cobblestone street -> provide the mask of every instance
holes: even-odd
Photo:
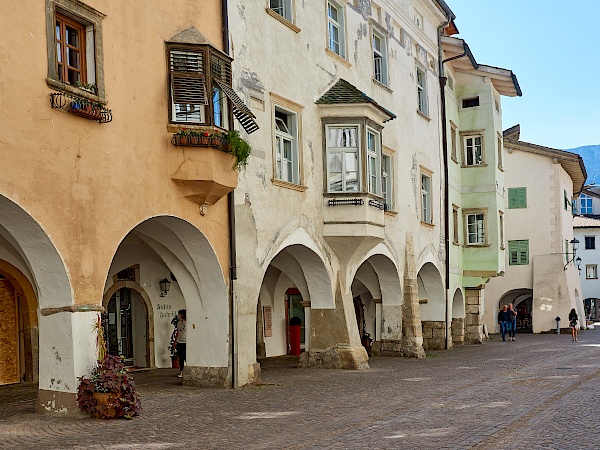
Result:
[[[155,370],[136,374],[144,409],[141,416],[131,421],[112,421],[54,418],[36,415],[33,406],[37,386],[0,386],[0,440],[2,448],[106,448],[110,449],[233,448],[350,448],[536,449],[598,448],[600,419],[597,415],[600,392],[600,329],[582,332],[579,342],[572,342],[569,335],[519,335],[516,342],[502,342],[497,335],[483,345],[461,347],[448,352],[434,352],[425,359],[370,358],[371,370],[362,372],[329,370],[297,369],[279,363],[263,369],[263,385],[235,390],[199,389],[181,386],[174,370]]]

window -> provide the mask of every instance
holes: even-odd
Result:
[[[83,7],[79,1],[71,0],[46,0],[46,17],[48,46],[48,83],[51,87],[64,90],[80,89],[104,99],[103,65],[102,50],[102,24],[103,14],[88,6]]]
[[[579,198],[580,208],[580,214],[593,214],[592,201],[593,201],[591,196],[584,194],[580,194]]]
[[[458,245],[459,243],[459,207],[455,205],[453,205],[453,243]]]
[[[457,137],[456,126],[452,124],[451,125],[451,159],[456,162],[458,162],[457,155]]]
[[[423,15],[416,11],[414,13],[413,19],[415,23],[419,28],[423,29],[424,25],[423,20]]]
[[[465,136],[464,139],[465,158],[464,160],[466,166],[474,166],[483,164],[483,136],[479,135],[473,136]]]
[[[500,238],[500,249],[503,250],[505,249],[504,242],[504,213],[503,211],[499,211],[499,218]]]
[[[462,102],[462,108],[467,108],[476,107],[480,105],[479,101],[479,97],[475,97],[473,98],[463,99]]]
[[[173,122],[190,123],[203,123],[207,122],[205,115],[205,106],[209,104],[206,91],[205,70],[205,59],[204,52],[200,51],[181,49],[171,49],[169,53],[170,61],[171,85],[171,119]]]
[[[591,249],[595,249],[595,236],[585,236],[585,248],[586,250]]]
[[[432,214],[431,183],[431,177],[429,174],[421,173],[421,221],[428,224],[432,224],[433,221]]]
[[[508,242],[509,254],[509,265],[529,265],[529,240],[515,240]]]
[[[332,1],[327,2],[328,24],[328,46],[330,50],[345,59],[345,41],[343,9],[340,5]]]
[[[527,208],[527,198],[526,187],[519,188],[508,188],[508,208],[511,209],[523,208]]]
[[[387,63],[386,40],[384,36],[377,32],[373,32],[372,39],[373,54],[374,74],[374,79],[382,84],[387,85]]]
[[[597,269],[597,265],[586,265],[586,279],[596,279],[598,278]]]
[[[428,114],[427,96],[426,79],[426,71],[417,66],[416,70],[417,90],[418,107],[418,111],[426,115]]]
[[[213,89],[212,104],[213,102],[213,113],[214,125],[221,128],[225,129],[229,129],[229,118],[227,97],[223,91],[219,86],[214,86]]]
[[[564,190],[564,210],[568,210],[568,207],[571,203],[567,194],[567,192],[568,191]]]
[[[328,192],[358,192],[360,189],[359,166],[359,126],[326,126],[327,163]]]
[[[293,18],[292,15],[292,6],[291,4],[292,0],[271,0],[269,5],[272,10],[287,20],[291,22]]]
[[[498,134],[497,141],[498,161],[498,168],[502,170],[503,168],[503,162],[502,143],[502,138]]]
[[[479,208],[475,209],[463,209],[463,218],[465,229],[465,245],[473,246],[482,245],[480,246],[487,245],[487,227],[486,222],[487,210],[483,208]]]
[[[385,210],[393,210],[393,176],[391,161],[392,163],[392,156],[390,155],[382,154],[382,196],[386,205]]]
[[[297,140],[297,115],[293,113],[276,107],[275,112],[275,143],[276,171],[275,175],[276,179],[296,184],[300,184],[298,151]]]
[[[448,87],[452,90],[454,90],[454,86],[455,82],[453,77],[450,75],[447,76],[447,81]]]
[[[367,168],[368,188],[368,192],[377,195],[381,195],[381,161],[380,138],[380,134],[367,127]]]

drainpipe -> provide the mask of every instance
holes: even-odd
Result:
[[[449,337],[450,331],[448,322],[449,304],[450,264],[449,214],[449,176],[447,146],[446,105],[445,98],[445,87],[447,79],[444,75],[442,43],[442,39],[443,31],[455,17],[454,13],[448,7],[445,2],[440,0],[438,3],[446,15],[446,21],[438,27],[438,49],[439,79],[441,99],[441,111],[442,143],[443,163],[445,179],[444,188],[444,216],[445,250],[446,259],[445,270],[445,349],[449,349]]]
[[[230,339],[231,369],[231,387],[234,389],[238,387],[237,382],[237,349],[235,337],[236,337],[236,318],[234,313],[235,299],[235,280],[237,280],[236,253],[236,236],[234,190],[227,195],[228,203],[229,246],[230,259],[229,288],[229,317]],[[222,28],[223,52],[229,55],[229,37],[228,14],[228,4],[227,0],[222,0]]]

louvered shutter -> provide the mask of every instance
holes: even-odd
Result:
[[[177,104],[194,105],[208,105],[208,100],[206,90],[204,63],[204,51],[170,50],[171,89],[173,103]]]
[[[520,188],[516,190],[516,198],[517,208],[525,208],[527,207],[526,188]]]
[[[248,134],[249,134],[259,129],[259,127],[254,119],[256,118],[254,115],[235,92],[232,87],[220,80],[215,78],[213,81],[218,85],[231,102],[234,115]]]
[[[529,263],[529,241],[527,240],[521,240],[523,241],[518,241],[519,261],[518,263],[521,265],[528,265]]]
[[[509,265],[518,265],[519,261],[518,252],[518,241],[509,241]]]
[[[509,188],[508,193],[508,208],[511,209],[516,208],[517,201],[516,198],[517,196],[516,189],[512,188]]]

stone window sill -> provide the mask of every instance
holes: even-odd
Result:
[[[291,22],[274,11],[270,8],[266,8],[265,11],[266,9],[267,14],[274,18],[284,25],[291,29],[293,31],[297,33],[298,33],[302,30],[301,29]]]
[[[335,60],[343,65],[347,68],[348,68],[352,67],[352,64],[344,58],[332,51],[328,48],[325,49],[327,55],[328,55]]]
[[[417,114],[427,121],[431,121],[431,119],[428,115],[417,109]]]
[[[284,188],[301,192],[303,192],[307,190],[307,186],[306,186],[299,184],[292,183],[285,181],[276,179],[272,179],[272,184],[276,186]]]

